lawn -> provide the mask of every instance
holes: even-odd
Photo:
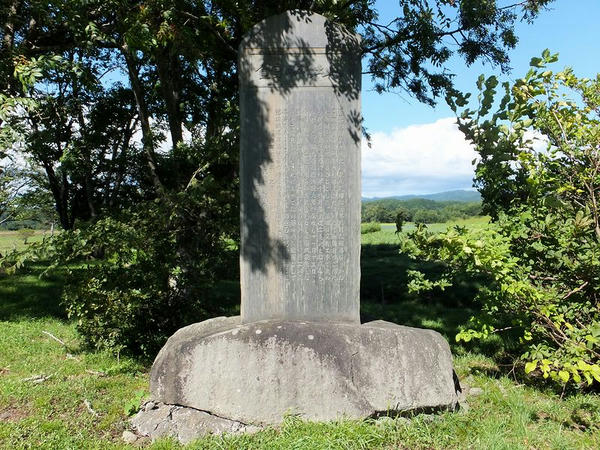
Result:
[[[395,228],[363,236],[361,300],[363,320],[382,318],[400,323],[437,329],[449,339],[454,353],[456,370],[463,383],[482,390],[468,398],[469,407],[458,412],[405,418],[339,422],[323,424],[307,423],[291,416],[279,427],[244,436],[207,437],[192,444],[187,448],[210,449],[260,448],[265,449],[477,448],[486,449],[600,448],[600,396],[593,394],[567,393],[563,396],[549,387],[536,387],[522,378],[521,372],[502,365],[502,348],[499,341],[493,339],[481,345],[456,345],[453,338],[456,328],[466,322],[470,313],[469,284],[440,296],[414,298],[405,289],[406,270],[415,267],[436,271],[435,265],[424,266],[399,255]],[[10,277],[0,278],[0,448],[126,448],[120,437],[127,426],[126,410],[138,405],[140,396],[147,395],[149,363],[102,352],[92,352],[81,348],[74,324],[66,319],[59,301],[62,277],[40,278],[44,265],[33,265]],[[148,446],[154,449],[179,448],[175,442],[164,440]]]
[[[0,231],[0,255],[5,254],[15,249],[19,250],[25,248],[28,243],[41,241],[45,235],[49,233],[48,231],[44,231],[36,230],[33,235],[27,238],[27,240],[23,237],[17,232],[13,231]]]

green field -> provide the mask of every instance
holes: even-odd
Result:
[[[247,436],[207,437],[187,447],[202,449],[326,449],[467,448],[490,449],[600,449],[600,397],[594,394],[560,393],[548,387],[537,387],[524,379],[520,370],[504,365],[503,349],[499,340],[491,339],[483,343],[457,345],[453,338],[458,326],[466,322],[473,307],[470,300],[471,288],[468,283],[455,290],[420,298],[413,297],[405,290],[406,270],[413,268],[436,271],[436,265],[423,265],[400,255],[394,228],[363,236],[361,297],[363,321],[380,318],[404,324],[432,328],[448,337],[455,357],[456,370],[463,383],[482,389],[480,395],[468,397],[469,408],[456,413],[417,416],[409,420],[405,418],[339,422],[324,424],[307,423],[290,417],[282,426]],[[44,264],[29,266],[14,276],[0,277],[0,448],[12,449],[27,448],[67,449],[92,448],[125,448],[120,436],[127,426],[126,408],[139,404],[139,395],[147,395],[149,363],[101,352],[93,352],[81,348],[74,324],[67,320],[59,301],[62,279],[59,275],[40,279]],[[156,449],[179,448],[174,442],[166,440],[149,446]],[[9,233],[1,235],[3,245],[11,245]],[[474,221],[471,226],[484,226],[483,222]]]
[[[363,245],[377,245],[386,244],[395,245],[399,242],[396,233],[396,225],[391,223],[383,223],[381,226],[381,231],[371,233],[363,234],[361,238]],[[486,227],[489,223],[489,217],[485,216],[478,216],[446,223],[438,223],[426,225],[429,230],[436,233],[444,231],[450,227],[459,226],[466,227],[472,229],[481,229]],[[415,223],[409,222],[403,225],[402,233],[407,233],[415,230]]]
[[[5,254],[15,249],[19,250],[24,248],[28,243],[41,241],[45,235],[50,233],[47,231],[41,231],[37,230],[32,236],[27,239],[27,244],[17,231],[0,231],[0,255]]]
[[[489,217],[485,216],[477,216],[465,219],[461,219],[446,223],[440,223],[428,224],[427,227],[430,231],[436,232],[445,231],[448,227],[452,227],[457,225],[467,227],[473,229],[478,229],[486,227],[489,222]],[[396,231],[396,225],[392,223],[381,223],[382,231]],[[403,232],[409,232],[415,229],[415,225],[413,222],[406,222],[403,227]]]

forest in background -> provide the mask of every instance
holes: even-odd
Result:
[[[387,198],[372,200],[363,200],[361,211],[361,223],[368,223],[372,222],[381,223],[396,223],[400,217],[402,222],[412,222],[428,224],[435,223],[440,223],[477,216],[482,214],[482,206],[480,201],[476,202],[450,201],[437,201],[424,198],[413,198],[407,199]]]

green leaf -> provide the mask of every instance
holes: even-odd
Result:
[[[483,87],[485,81],[485,77],[484,74],[480,74],[477,81],[477,86],[480,91],[481,89],[482,91]]]
[[[538,360],[534,361],[531,361],[526,363],[525,366],[525,373],[528,374],[535,370],[537,367]]]
[[[534,57],[532,59],[531,57],[530,64],[528,64],[532,67],[536,67],[540,68],[544,66],[542,58]]]
[[[559,378],[565,383],[569,381],[570,377],[570,376],[569,372],[562,370],[558,372],[558,374]]]

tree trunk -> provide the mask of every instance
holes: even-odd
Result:
[[[6,8],[6,17],[4,21],[2,31],[3,31],[2,42],[0,49],[0,59],[5,66],[3,70],[5,73],[6,80],[2,80],[2,86],[0,86],[0,91],[7,93],[14,93],[16,86],[13,85],[14,79],[13,74],[14,70],[13,55],[14,38],[15,32],[15,21],[17,18],[19,0],[12,0]]]
[[[171,55],[169,47],[164,48],[159,48],[155,53],[155,57],[162,95],[166,106],[170,132],[172,141],[173,149],[176,150],[177,144],[183,141],[183,135],[182,131],[183,121],[183,115],[179,104],[180,100],[179,82],[180,72],[179,62],[176,55]]]
[[[68,181],[64,175],[61,183],[58,178],[52,166],[52,164],[43,159],[42,164],[45,170],[49,184],[55,203],[55,208],[58,214],[61,227],[66,230],[72,229],[73,224],[69,212],[69,207],[68,198],[69,190]]]
[[[121,49],[127,65],[130,82],[133,91],[142,131],[142,140],[143,148],[149,170],[150,176],[156,192],[160,198],[164,198],[164,188],[157,171],[152,133],[150,123],[150,117],[144,95],[142,84],[138,75],[138,71],[134,57],[129,50],[125,43]]]
[[[74,78],[72,85],[72,92],[76,103],[77,117],[79,124],[79,129],[84,145],[82,151],[84,158],[82,166],[83,166],[85,171],[83,183],[83,186],[86,202],[88,209],[89,217],[93,219],[97,216],[95,204],[93,196],[92,185],[92,171],[91,152],[89,146],[89,142],[83,107],[83,103],[80,99],[80,92],[78,80]]]
[[[120,144],[121,149],[119,153],[119,142],[115,142],[112,156],[113,168],[112,172],[108,174],[105,190],[105,204],[110,207],[114,206],[115,201],[119,193],[121,184],[124,177],[125,169],[124,164],[132,136],[137,126],[138,118],[134,118],[126,126],[123,132],[123,137]],[[114,185],[111,192],[110,185],[114,175],[115,176]]]

